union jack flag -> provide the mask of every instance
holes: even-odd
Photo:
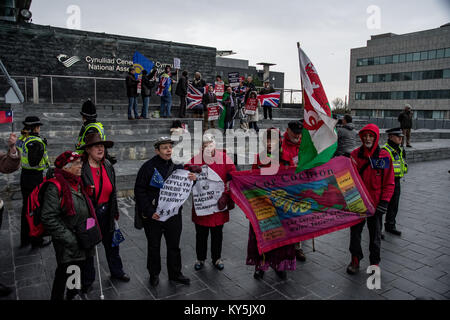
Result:
[[[205,88],[201,88],[199,89],[194,87],[190,84],[188,85],[187,104],[187,109],[195,109],[193,108],[199,109],[203,109],[202,98],[205,91]]]
[[[280,98],[280,92],[278,91],[279,92],[274,92],[269,94],[259,95],[258,94],[257,98],[260,102],[262,106],[278,107],[279,106]]]
[[[171,79],[167,77],[160,77],[160,79],[156,93],[158,96],[162,96],[166,94],[171,83]]]

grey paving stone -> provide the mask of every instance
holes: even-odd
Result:
[[[154,300],[154,299],[151,294],[148,290],[142,287],[126,291],[120,291],[118,298],[121,300]]]
[[[288,298],[284,295],[282,294],[278,291],[275,290],[271,292],[257,298],[256,300],[288,300]]]
[[[36,300],[49,299],[51,293],[50,288],[46,282],[42,283],[36,284],[35,285],[16,289],[18,290],[17,294],[19,299],[22,300]]]
[[[310,285],[306,287],[308,290],[315,294],[323,299],[327,299],[342,292],[338,286],[329,283],[324,281],[320,281]]]
[[[390,300],[411,300],[415,299],[415,297],[395,288],[394,288],[385,293],[381,295],[383,295],[383,296]]]

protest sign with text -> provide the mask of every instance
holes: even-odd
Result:
[[[252,115],[253,115],[257,112],[256,111],[258,104],[258,99],[256,98],[248,98],[245,107],[245,114]]]
[[[207,105],[208,117],[208,121],[211,121],[219,119],[221,107],[219,103],[210,103]]]
[[[345,157],[336,157],[324,165],[296,173],[294,167],[279,171],[274,175],[260,175],[259,170],[232,172],[231,192],[232,198],[239,207],[243,210],[250,222],[255,233],[260,254],[290,244],[295,243],[352,226],[360,222],[365,218],[374,214],[375,208],[369,195],[350,159]]]
[[[165,221],[169,218],[177,214],[178,214],[180,208],[188,198],[192,188],[193,183],[194,182],[188,179],[188,175],[189,171],[181,169],[177,169],[165,180],[163,186],[160,190],[158,205],[156,212],[160,217],[159,221]]]
[[[224,191],[224,182],[217,173],[208,166],[204,165],[201,173],[197,175],[197,179],[196,183],[193,188],[193,203],[195,210],[197,216],[204,216],[212,214],[220,211],[217,204]]]

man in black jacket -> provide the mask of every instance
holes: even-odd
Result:
[[[183,70],[182,75],[177,85],[175,94],[179,96],[180,98],[180,104],[179,117],[183,119],[186,115],[186,100],[188,85],[188,72]]]
[[[126,78],[126,80],[127,96],[129,101],[128,110],[128,120],[132,120],[139,117],[138,115],[137,108],[138,107],[137,102],[137,98],[138,94],[137,92],[138,80],[136,80],[135,75],[135,70],[133,67],[129,67],[129,72]],[[135,118],[132,117],[132,110],[133,110]]]
[[[410,142],[410,138],[412,126],[412,122],[413,114],[411,111],[411,106],[408,104],[406,104],[404,110],[398,117],[398,121],[400,122],[400,126],[406,139],[406,145],[407,147],[411,147]],[[402,146],[404,146],[405,139],[402,139]]]
[[[151,71],[150,75],[148,75],[146,70],[142,70],[142,89],[141,93],[143,102],[143,106],[142,108],[141,115],[138,119],[149,119],[148,116],[148,111],[151,94],[151,89],[155,86],[155,82],[153,78],[156,72],[156,69],[155,69]]]
[[[181,254],[179,246],[182,228],[181,206],[177,215],[171,217],[164,222],[158,221],[160,217],[156,214],[159,198],[159,193],[164,181],[169,177],[174,170],[183,169],[183,165],[177,165],[172,162],[172,149],[174,141],[167,137],[160,137],[155,144],[155,151],[157,155],[143,164],[137,175],[134,191],[135,195],[138,214],[142,217],[144,228],[148,243],[147,269],[150,275],[150,284],[154,287],[158,285],[159,281],[159,274],[161,270],[161,258],[160,254],[161,238],[163,233],[166,241],[167,253],[167,267],[170,280],[186,285],[190,284],[190,279],[186,277],[182,274]],[[196,177],[190,174],[193,181]]]

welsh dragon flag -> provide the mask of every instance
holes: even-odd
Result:
[[[299,160],[296,172],[298,172],[316,167],[329,161],[335,153],[337,146],[337,135],[335,131],[335,127],[337,120],[332,119],[332,112],[318,74],[314,66],[303,50],[299,46],[298,50],[299,54],[300,68],[303,90],[304,117],[301,143],[299,151]]]

